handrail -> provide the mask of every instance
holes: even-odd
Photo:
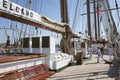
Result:
[[[45,54],[36,54],[36,55],[30,55],[30,54],[28,56],[22,55],[22,56],[15,56],[15,55],[12,57],[12,58],[3,58],[3,59],[0,59],[0,63],[5,63],[5,62],[19,61],[19,60],[33,59],[33,58],[42,58],[42,57],[46,57],[46,55]],[[10,53],[12,55],[12,53]],[[7,54],[6,54],[7,55]],[[15,57],[14,56],[15,56]]]

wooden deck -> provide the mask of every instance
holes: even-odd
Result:
[[[93,55],[93,59],[91,61],[89,60],[85,60],[83,64],[84,65],[75,65],[68,67],[61,71],[56,73],[55,75],[51,76],[51,78],[46,79],[49,80],[115,80],[116,77],[120,76],[117,72],[116,67],[115,68],[112,64],[111,67],[109,64],[105,64],[105,63],[106,62],[102,61],[99,63],[97,63],[97,55]],[[108,60],[110,58],[108,57],[110,56],[106,55],[105,54],[104,59]],[[118,80],[120,80],[119,78]]]

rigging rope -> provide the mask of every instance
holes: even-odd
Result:
[[[109,30],[109,33],[111,33],[111,36],[110,36],[110,34],[109,35],[110,38],[113,38],[111,37],[113,32],[110,32],[111,30],[114,30],[112,28],[111,18],[109,12],[105,12],[105,15],[104,18],[106,18],[107,24],[109,25],[107,26]],[[107,6],[105,1],[103,2],[103,6],[105,9],[108,9],[107,5]]]
[[[69,14],[71,14],[69,16],[73,15],[72,14],[72,0],[70,0],[70,5],[69,12],[70,10]],[[70,19],[70,21],[71,21],[71,20]]]
[[[85,18],[84,17],[86,16],[82,15],[82,20],[81,18],[82,22],[82,27],[80,28],[82,28],[80,32],[83,32],[84,28],[85,25],[86,27],[85,22]],[[80,12],[84,13],[84,12],[85,8],[84,10],[85,6],[84,4],[82,7],[83,10]]]
[[[77,15],[78,11],[79,3],[80,0],[77,0],[77,2],[75,12],[73,23],[72,28],[73,31],[75,31],[77,19]]]
[[[6,39],[8,35],[7,32],[5,25],[4,28]]]
[[[107,37],[108,39],[111,38],[110,33],[112,33],[112,32],[110,32],[112,28],[112,25],[110,20],[110,15],[109,15],[109,12],[104,12],[104,14],[103,14],[103,19],[105,20],[103,22],[106,25],[105,27],[106,27],[106,29],[107,31],[106,32]],[[107,10],[108,9],[106,5],[106,2],[104,1],[104,2],[102,2],[102,4],[103,6],[102,7]],[[108,31],[109,31],[109,32]],[[109,34],[108,34],[109,33]]]
[[[119,19],[117,26],[119,28],[120,21],[120,17],[119,13],[118,4],[116,0],[115,1],[117,14],[118,16],[118,21]],[[120,32],[120,31],[119,30],[119,32]]]
[[[39,13],[42,13],[42,5],[43,7],[42,3],[43,5],[43,0],[40,0],[40,4]],[[42,29],[39,29],[39,34],[41,34],[42,33]]]
[[[40,12],[39,12],[40,14],[42,10],[42,6],[43,0],[39,0],[41,1],[40,4]]]
[[[22,24],[19,36],[19,42],[21,42],[22,37],[21,37],[23,29],[23,23],[20,24]]]
[[[115,52],[118,53],[119,53],[119,48],[117,36],[118,34],[117,28],[115,22],[113,18],[112,12],[110,10],[109,12],[110,20],[112,24],[110,25],[112,26],[111,29],[112,27],[111,32],[112,30],[110,37],[111,35],[111,40],[114,45],[115,43]],[[106,0],[106,3],[109,10],[110,8],[110,4],[109,6],[108,0]],[[119,54],[116,55],[119,57]]]
[[[11,20],[10,28],[13,30],[11,30],[12,32],[12,40],[14,43],[14,27],[12,25],[14,21]]]
[[[29,34],[30,32],[31,34],[31,27],[30,25]],[[31,37],[31,36],[30,33],[29,36],[27,37]]]
[[[107,40],[108,38],[108,34],[106,30],[107,29],[106,26],[106,20],[104,18],[102,19],[103,29],[104,30]],[[102,14],[102,16],[103,16],[103,15]]]

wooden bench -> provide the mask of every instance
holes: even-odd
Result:
[[[0,74],[0,80],[18,80],[16,79],[20,80],[18,79],[23,80],[45,80],[45,78],[49,77],[55,73],[56,72],[53,72],[49,71],[48,66],[47,68],[46,64],[41,64],[39,65],[38,65],[30,67],[17,70],[10,71],[5,73]]]
[[[28,80],[43,80],[48,77],[49,77],[55,73],[56,72],[49,71],[49,70],[46,64],[42,64],[40,65],[34,67],[34,68],[37,74],[38,75],[36,75],[32,77],[27,79]]]

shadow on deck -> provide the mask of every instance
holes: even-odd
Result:
[[[116,67],[116,66],[103,63],[96,63],[96,60],[91,61],[93,62],[86,61],[88,62],[83,65],[75,65],[71,66],[67,69],[62,71],[56,75],[50,76],[52,77],[47,80],[120,80],[120,75],[117,68]],[[96,56],[94,56],[94,59],[96,59]]]
[[[116,71],[114,67],[112,65],[109,70],[110,71],[102,71],[96,72],[98,71],[94,72],[90,72],[81,74],[78,73],[69,75],[70,74],[66,75],[53,77],[49,80],[69,80],[73,79],[71,80],[78,79],[76,80],[80,79],[84,80],[85,79],[82,79],[86,77],[87,79],[86,80],[96,80],[100,79],[98,80],[104,79],[105,80],[109,78],[114,78],[114,80],[117,76],[118,78],[118,73],[116,73]],[[107,75],[108,76],[103,76],[103,75]],[[96,78],[96,76],[97,76],[97,77]]]

